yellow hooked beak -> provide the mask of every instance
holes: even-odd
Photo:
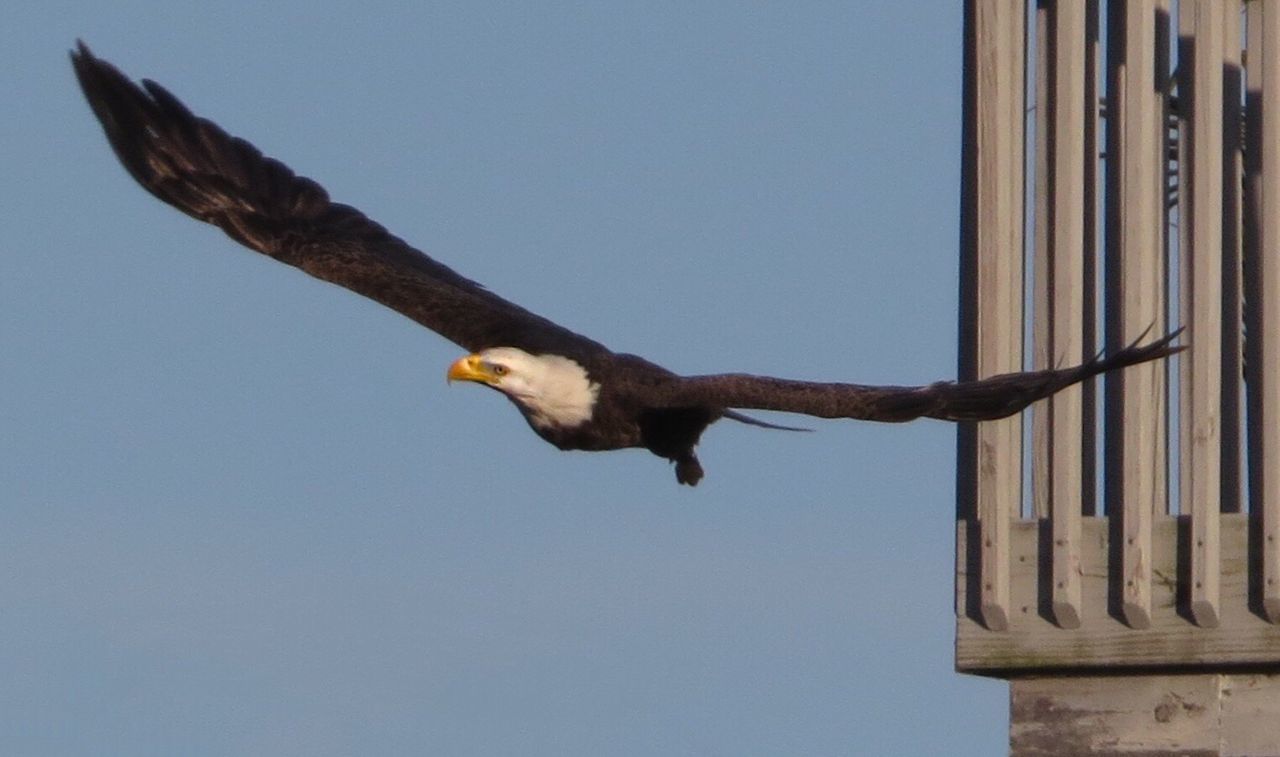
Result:
[[[456,360],[449,368],[447,374],[447,381],[451,382],[459,380],[491,384],[495,383],[498,377],[489,369],[482,358],[475,353]]]

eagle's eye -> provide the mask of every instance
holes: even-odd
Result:
[[[494,364],[492,368],[493,375],[500,377],[506,375],[509,369],[505,365],[499,364]]]

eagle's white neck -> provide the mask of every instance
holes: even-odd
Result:
[[[599,384],[591,382],[584,367],[569,358],[551,354],[533,355],[514,348],[498,348],[481,353],[488,359],[506,363],[511,370],[497,387],[518,402],[524,410],[531,424],[540,429],[555,427],[574,428],[590,420],[600,391]]]

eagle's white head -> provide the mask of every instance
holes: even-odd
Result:
[[[447,375],[448,381],[461,380],[481,383],[503,392],[523,408],[530,422],[537,428],[573,428],[590,420],[600,389],[599,384],[590,381],[586,371],[580,364],[563,356],[551,354],[534,355],[514,347],[495,347],[459,359],[450,366]]]

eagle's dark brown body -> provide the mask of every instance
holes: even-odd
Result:
[[[405,243],[354,208],[330,201],[323,188],[187,109],[163,88],[147,80],[139,87],[81,44],[71,57],[82,89],[122,164],[141,185],[159,199],[200,220],[214,224],[245,246],[384,304],[475,353],[509,346],[533,355],[561,356],[580,366],[597,389],[588,420],[573,424],[530,424],[539,435],[561,449],[600,450],[641,447],[676,463],[677,480],[693,486],[703,475],[693,450],[706,426],[723,417],[752,423],[735,409],[775,410],[824,417],[898,422],[923,417],[954,421],[984,421],[1017,413],[1032,402],[1099,373],[1165,357],[1183,348],[1170,345],[1177,333],[1069,368],[1007,374],[977,381],[904,387],[805,382],[742,374],[682,377],[636,356],[613,353],[604,346],[503,299]],[[512,397],[530,419],[530,408]]]

